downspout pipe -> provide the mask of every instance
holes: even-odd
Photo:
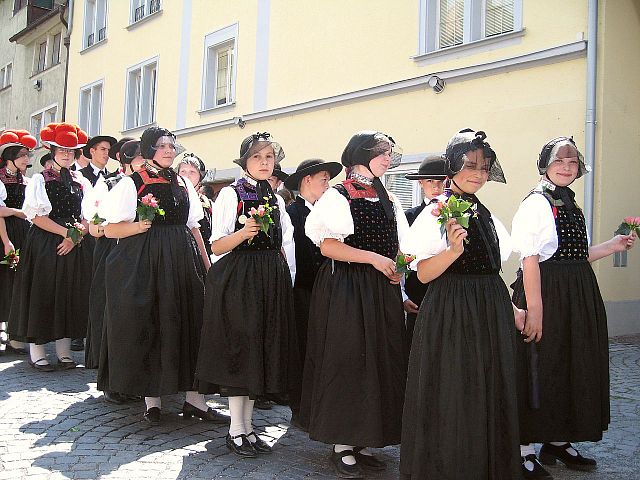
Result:
[[[596,91],[597,67],[598,0],[588,0],[588,30],[587,53],[587,81],[586,104],[585,143],[585,152],[587,164],[591,166],[592,170],[591,174],[585,176],[584,200],[584,210],[587,232],[590,239],[594,239],[593,231],[594,215],[594,201],[595,179],[596,172],[595,165],[596,154],[595,149],[596,125],[596,104],[597,98]]]
[[[66,120],[67,89],[68,89],[69,64],[70,50],[70,39],[73,26],[73,18],[74,4],[73,0],[68,0],[67,5],[68,17],[68,21],[65,25],[66,29],[66,34],[64,38],[64,44],[66,48],[66,58],[64,82],[63,93],[63,97],[61,117],[62,122]],[[61,14],[61,20],[62,18],[62,12]]]

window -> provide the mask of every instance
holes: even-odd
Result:
[[[522,0],[420,0],[420,30],[419,55],[434,52],[448,48],[471,43],[508,33],[522,31]]]
[[[54,35],[53,40],[52,49],[51,64],[52,66],[57,64],[60,63],[60,57],[61,37],[61,33],[57,33],[59,34]]]
[[[237,24],[209,34],[205,38],[204,72],[203,79],[202,110],[230,104],[235,101],[236,67],[236,50]]]
[[[156,97],[157,75],[157,59],[153,59],[131,68],[127,72],[126,97],[126,103],[124,129],[126,130],[149,124],[155,122]]]
[[[85,0],[85,10],[84,29],[83,48],[87,48],[101,41],[105,40],[106,36],[106,0]]]
[[[15,15],[17,12],[26,6],[27,6],[28,2],[28,0],[14,0],[13,14]]]
[[[39,111],[32,114],[30,123],[31,127],[30,130],[34,135],[37,139],[37,146],[41,146],[39,132],[48,124],[56,121],[57,109],[57,105],[54,105]]]
[[[99,134],[101,129],[101,121],[103,90],[103,82],[99,81],[84,87],[80,91],[80,95],[79,126],[91,137]]]
[[[418,182],[406,179],[405,176],[408,171],[397,172],[385,174],[385,184],[386,188],[397,196],[404,210],[412,207],[421,200],[420,193],[420,188]]]
[[[47,40],[43,41],[45,42],[39,43],[36,52],[37,52],[34,73],[38,73],[44,70],[46,66]]]
[[[12,81],[12,63],[9,63],[0,69],[0,89],[6,88],[11,85]]]
[[[161,9],[161,0],[131,0],[130,22],[131,24],[137,22],[141,20],[147,16],[160,11]]]

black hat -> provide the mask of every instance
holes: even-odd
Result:
[[[461,171],[464,165],[467,152],[482,149],[484,158],[488,161],[489,170],[488,181],[495,181],[501,183],[506,183],[505,177],[495,152],[491,147],[489,143],[485,141],[487,136],[484,131],[475,131],[469,128],[465,128],[456,133],[449,141],[445,153],[446,170],[448,178],[451,178]]]
[[[295,172],[288,177],[285,182],[285,187],[291,190],[298,190],[301,182],[304,177],[310,175],[323,171],[327,171],[330,175],[330,179],[335,177],[342,171],[342,164],[335,162],[326,162],[321,159],[308,159],[302,161],[297,167]]]
[[[45,167],[45,163],[52,160],[52,157],[50,152],[48,152],[39,159],[41,160],[39,160],[42,167]]]
[[[444,158],[442,155],[430,155],[424,159],[420,165],[418,170],[416,173],[412,173],[405,175],[405,179],[414,180],[428,179],[439,180],[443,180],[447,177],[446,172],[446,166]]]
[[[276,176],[280,181],[284,182],[288,179],[289,175],[285,172],[282,169],[280,165],[276,163],[273,171],[272,176]]]
[[[273,148],[276,164],[280,163],[285,157],[284,152],[280,144],[274,141],[270,133],[266,132],[258,132],[247,137],[242,141],[240,149],[240,158],[234,160],[232,161],[246,170],[247,159],[253,154],[269,145]]]
[[[158,126],[154,126],[146,129],[142,134],[140,140],[141,141],[140,145],[141,153],[144,159],[148,160],[152,160],[155,154],[156,148],[155,146],[158,139],[165,136],[173,138],[175,142],[175,135],[167,129]]]
[[[586,173],[590,172],[591,168],[585,164],[583,155],[581,153],[578,149],[575,142],[572,137],[561,136],[553,139],[544,145],[539,155],[537,167],[540,175],[545,174],[550,163],[555,159],[555,155],[560,147],[563,145],[570,145],[575,149],[579,162],[579,170],[576,178],[579,178]]]
[[[114,160],[118,161],[117,155],[120,151],[121,148],[125,143],[135,139],[132,137],[123,137],[114,144],[111,147],[109,151],[109,157],[113,159]]]
[[[140,155],[140,140],[129,140],[123,144],[120,150],[120,164],[131,164],[132,160],[137,156]]]
[[[90,149],[98,143],[105,141],[109,143],[111,148],[118,142],[114,137],[102,135],[98,135],[90,138],[87,143],[82,149],[83,155],[91,160],[92,157],[90,151]]]

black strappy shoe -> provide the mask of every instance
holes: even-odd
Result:
[[[257,457],[257,452],[245,434],[232,436],[228,433],[225,439],[226,445],[233,453],[241,457],[246,458],[253,458]],[[233,440],[241,437],[242,441],[241,445],[237,445]]]
[[[75,369],[77,366],[76,362],[71,358],[66,356],[62,356],[64,357],[58,358],[58,360],[57,365],[60,370],[64,370]]]
[[[352,465],[346,464],[343,460],[344,457],[357,455],[353,450],[345,450],[341,452],[336,452],[334,446],[330,455],[330,459],[336,471],[337,476],[341,478],[354,479],[362,479],[366,477],[357,462]]]
[[[556,446],[545,442],[541,448],[539,456],[541,462],[545,465],[554,465],[558,459],[570,469],[584,471],[594,471],[597,467],[597,462],[593,459],[583,457],[569,442],[561,446]],[[572,455],[569,451],[570,448],[576,452],[576,456]]]
[[[30,359],[29,358],[28,364],[33,368],[39,371],[46,372],[53,372],[55,369],[51,364],[50,365],[45,357],[39,359],[34,362]],[[47,363],[43,364],[39,364],[39,362],[47,362]]]

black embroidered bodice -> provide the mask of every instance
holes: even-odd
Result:
[[[556,230],[558,238],[558,248],[552,257],[546,261],[562,261],[587,260],[589,256],[585,219],[583,213],[578,207],[570,211],[564,206],[551,206],[555,217]]]
[[[377,198],[377,195],[371,186],[364,185],[354,180],[347,180],[334,187],[349,201],[350,209],[354,225],[354,233],[345,238],[344,243],[352,247],[377,253],[394,260],[398,252],[399,244],[396,218],[388,219],[382,205],[379,201],[371,201],[366,198]]]
[[[159,207],[165,211],[165,216],[156,215],[153,221],[153,225],[186,225],[188,218],[190,205],[186,187],[181,183],[177,190],[172,186],[170,181],[144,169],[131,175],[136,188],[138,200],[151,193],[158,201]],[[183,182],[183,180],[178,179],[179,182]]]
[[[279,208],[277,208],[270,213],[274,223],[270,225],[269,233],[268,235],[261,231],[255,236],[250,245],[246,239],[233,250],[240,251],[256,251],[273,250],[280,251],[282,244],[282,234]],[[234,231],[240,231],[245,225],[239,221],[243,215],[247,219],[251,217],[250,211],[252,207],[257,209],[261,205],[266,204],[264,199],[258,200],[258,196],[256,192],[256,187],[252,185],[244,179],[240,179],[234,184],[229,186],[235,190],[238,201],[236,220]],[[272,207],[278,207],[277,198],[272,193],[269,203]]]
[[[52,209],[48,216],[53,220],[59,219],[66,220],[72,218],[80,222],[82,216],[81,206],[83,195],[82,185],[74,179],[71,182],[70,186],[66,186],[61,178],[59,173],[51,169],[46,169],[41,173],[45,180],[45,188],[47,195],[52,207]]]
[[[21,209],[24,202],[26,185],[21,178],[16,175],[11,175],[8,171],[4,168],[0,169],[0,180],[5,186],[7,197],[5,201],[5,205],[10,208]]]
[[[325,258],[322,254],[320,248],[313,243],[310,238],[305,235],[305,228],[306,220],[311,210],[306,206],[305,201],[301,196],[298,196],[295,201],[286,208],[294,228],[294,237],[296,264],[295,287],[311,290],[315,281],[316,276]]]

